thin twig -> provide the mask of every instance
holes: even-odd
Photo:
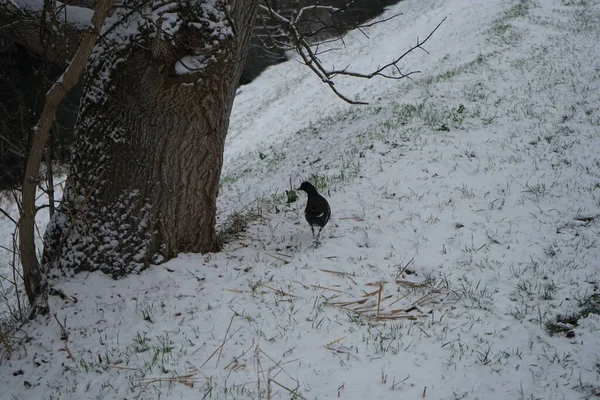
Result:
[[[229,338],[226,338],[220,346],[216,349],[213,352],[208,358],[200,367],[200,369],[209,362],[216,353],[223,347],[226,342],[230,340],[233,336],[243,328],[239,327]]]
[[[281,261],[285,263],[286,264],[288,264],[290,261],[270,254],[268,253],[263,253],[266,255]]]
[[[294,295],[293,295],[283,291],[284,290],[273,288],[265,284],[262,284],[260,285],[274,291],[279,294],[283,296],[298,297]]]
[[[297,392],[296,390],[292,390],[287,387],[283,385],[271,378],[269,378],[269,382],[272,382],[284,389],[288,391],[293,397],[298,397],[302,399],[306,400],[306,398],[298,393]]]
[[[221,356],[223,348],[224,348],[225,340],[228,334],[234,319],[236,315],[236,313],[234,313],[231,318],[223,339],[223,341],[220,347],[218,356],[215,367],[219,367],[218,366]]]
[[[6,211],[1,208],[0,209],[0,213],[4,215],[9,219],[16,225],[17,225],[17,221],[10,216]]]
[[[379,286],[378,297],[377,307],[376,318],[378,319],[380,314],[381,302],[381,298],[383,290],[383,283],[381,282],[379,282]]]
[[[69,336],[68,332],[66,328],[66,315],[64,320],[64,324],[60,322],[58,318],[56,313],[53,314],[53,315],[56,321],[59,325],[61,330],[61,340],[63,340],[65,344],[65,349],[71,360],[75,362],[75,359],[68,345],[68,340]]]

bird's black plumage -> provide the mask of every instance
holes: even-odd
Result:
[[[326,225],[330,218],[331,214],[331,210],[329,204],[325,198],[319,194],[315,187],[311,183],[304,181],[298,189],[306,192],[308,197],[307,204],[305,210],[305,217],[311,228],[314,238],[314,227],[318,225],[319,229],[316,240],[318,243],[322,228]]]

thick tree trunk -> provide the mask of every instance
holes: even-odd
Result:
[[[216,203],[225,137],[232,105],[252,29],[258,0],[239,0],[231,2],[202,0],[194,2],[183,2],[159,15],[153,12],[113,15],[112,21],[122,20],[119,26],[109,30],[104,41],[96,46],[86,73],[80,113],[76,128],[77,136],[69,179],[62,203],[48,227],[45,238],[44,262],[55,271],[101,270],[116,277],[144,268],[149,263],[172,258],[180,252],[206,252],[216,250],[215,229]],[[154,15],[157,27],[149,30],[147,21],[141,21],[139,15]]]

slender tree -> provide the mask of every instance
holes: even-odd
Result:
[[[28,158],[22,190],[22,210],[19,225],[19,244],[25,287],[29,300],[32,304],[41,291],[43,279],[36,255],[34,242],[35,206],[35,198],[38,172],[50,134],[51,127],[58,107],[69,91],[75,87],[80,79],[93,48],[99,36],[106,17],[113,4],[113,0],[99,0],[91,20],[91,30],[87,31],[83,36],[77,52],[62,76],[47,93],[39,124],[34,128],[35,134]]]

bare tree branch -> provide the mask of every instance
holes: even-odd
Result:
[[[333,28],[316,16],[317,20],[323,27],[305,34],[300,33],[298,25],[304,13],[310,10],[324,10],[332,13],[341,11],[335,7],[315,5],[301,8],[295,17],[287,18],[276,11],[267,3],[267,5],[261,5],[260,9],[265,15],[282,24],[289,30],[291,43],[282,48],[286,50],[294,49],[299,54],[303,63],[311,69],[319,78],[322,82],[326,83],[335,94],[343,100],[351,104],[368,104],[361,101],[353,100],[342,94],[335,86],[334,78],[340,75],[364,79],[371,79],[378,76],[388,79],[401,80],[421,71],[416,70],[408,72],[402,72],[399,66],[400,61],[408,55],[418,49],[426,51],[423,46],[439,28],[446,19],[445,17],[428,35],[422,42],[417,38],[416,44],[390,62],[371,72],[358,72],[349,70],[349,66],[342,69],[329,69],[324,67],[318,55],[337,50],[329,48],[323,51],[319,51],[319,45],[328,44],[338,41],[344,42],[345,33],[335,38],[323,40],[317,43],[309,43],[308,38],[315,36],[321,32]],[[401,14],[397,14],[387,18],[367,23],[352,26],[368,37],[362,29],[387,21]],[[272,46],[281,46],[281,42],[271,38]],[[347,24],[344,28],[351,27]]]
[[[1,208],[0,209],[0,213],[7,217],[9,219],[16,225],[17,225],[17,221],[10,216],[6,211]]]
[[[346,69],[342,70],[337,70],[329,71],[330,74],[335,75],[340,74],[352,76],[369,79],[373,78],[375,76],[382,76],[391,79],[401,79],[412,74],[420,72],[421,71],[414,71],[406,74],[402,74],[398,77],[393,77],[382,74],[382,71],[392,66],[397,67],[398,62],[409,54],[417,49],[420,49],[424,51],[428,54],[430,54],[421,46],[428,41],[446,19],[446,16],[430,33],[422,42],[417,37],[417,43],[406,51],[401,55],[393,61],[379,68],[375,71],[367,74],[348,71]]]

